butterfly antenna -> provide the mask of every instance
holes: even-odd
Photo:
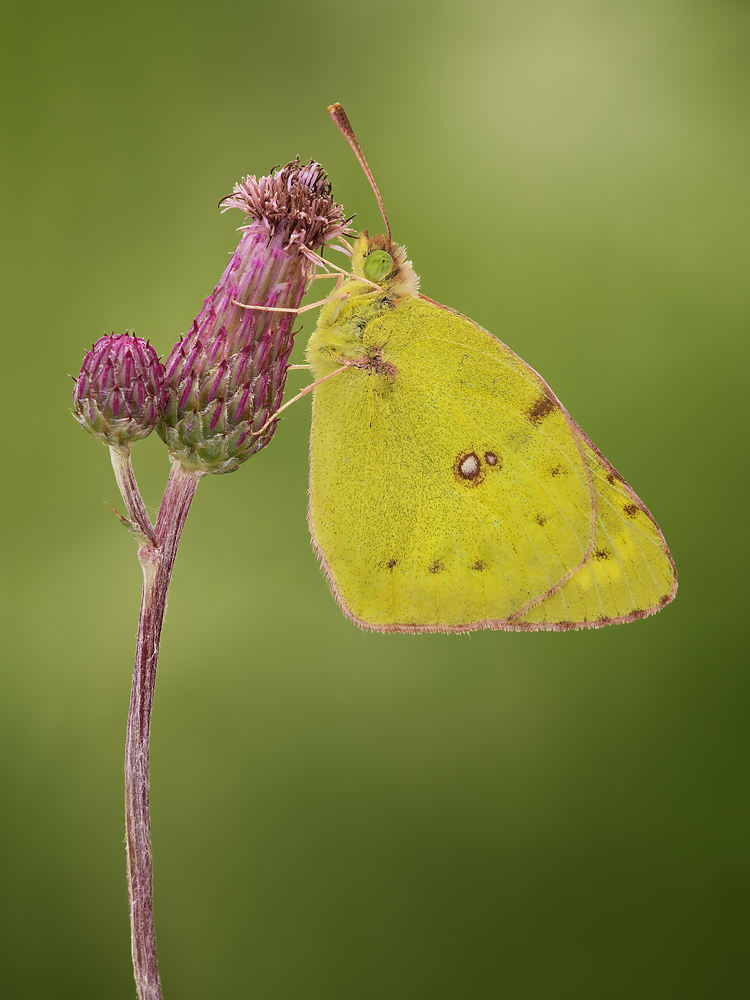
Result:
[[[360,147],[348,118],[343,108],[339,103],[335,103],[327,109],[332,118],[349,143],[358,159],[369,181],[378,203],[386,229],[389,241],[391,241],[391,233],[381,197],[373,176]]]

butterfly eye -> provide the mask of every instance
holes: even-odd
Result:
[[[377,250],[369,254],[366,258],[364,264],[364,274],[367,279],[376,282],[382,279],[389,271],[393,264],[393,259],[391,255],[385,251],[381,250]]]

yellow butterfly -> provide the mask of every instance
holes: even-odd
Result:
[[[418,279],[402,247],[393,244],[384,211],[387,236],[359,235],[352,250],[351,272],[324,306],[306,351],[315,376],[311,446],[309,521],[313,542],[334,593],[346,615],[363,628],[386,632],[573,629],[633,621],[657,611],[676,595],[675,567],[661,532],[646,507],[572,419],[541,377],[499,340],[467,318],[419,294]],[[334,104],[329,111],[359,157],[382,209],[380,195],[342,107]]]

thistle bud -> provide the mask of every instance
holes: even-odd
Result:
[[[107,445],[123,448],[129,447],[133,442],[149,435],[163,415],[165,403],[163,366],[151,345],[132,334],[103,336],[86,355],[73,392],[74,416],[83,427]]]
[[[298,158],[268,177],[246,177],[222,203],[222,210],[238,207],[250,218],[238,246],[218,285],[206,300],[188,335],[175,345],[166,362],[167,409],[158,430],[173,456],[189,469],[217,474],[235,471],[241,463],[268,444],[275,430],[275,422],[257,434],[281,405],[289,357],[293,344],[294,313],[242,308],[247,304],[297,309],[315,265],[309,254],[321,251],[326,244],[348,230],[342,208],[332,201],[330,185],[320,165],[313,161],[303,167]]]

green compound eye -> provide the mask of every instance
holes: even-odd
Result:
[[[378,282],[386,275],[393,265],[393,259],[391,255],[385,251],[381,250],[377,250],[369,254],[366,258],[364,264],[364,274],[366,278],[374,282]]]

